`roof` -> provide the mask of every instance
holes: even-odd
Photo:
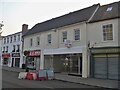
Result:
[[[14,35],[15,35],[23,32],[21,31],[17,32],[13,34],[11,34],[4,36],[3,35],[3,39],[5,37],[8,37]]]
[[[51,19],[41,23],[39,23],[32,27],[24,36],[34,34],[40,32],[46,31],[57,28],[62,27],[68,25],[74,24],[79,22],[83,22],[89,20],[89,19],[92,15],[99,4],[95,4],[95,5],[82,9],[77,11],[66,14],[62,16]]]
[[[91,19],[90,23],[95,22],[106,20],[110,19],[119,18],[120,18],[120,1],[118,2],[116,2],[109,4],[101,6],[99,8],[92,19]]]

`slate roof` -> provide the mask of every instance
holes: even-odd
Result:
[[[89,20],[89,19],[92,15],[99,4],[95,4],[95,5],[82,9],[77,11],[66,14],[62,16],[51,19],[41,23],[39,23],[32,27],[24,36],[34,34],[40,32],[46,31],[57,28],[68,25],[74,24],[79,22],[83,22]]]
[[[116,2],[109,4],[101,6],[99,8],[90,22],[90,23],[95,22],[106,20],[110,19],[119,18],[120,18],[120,1],[118,2]],[[108,11],[107,10],[108,8],[112,8],[112,10]]]

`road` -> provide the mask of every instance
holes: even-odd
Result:
[[[47,80],[43,81],[31,80],[20,80],[16,77],[18,77],[18,73],[16,72],[14,72],[2,70],[2,88],[47,88],[51,89],[58,88],[96,88],[96,89],[100,87],[97,87],[86,85],[73,83],[61,81],[55,80]]]

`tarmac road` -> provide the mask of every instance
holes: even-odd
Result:
[[[47,88],[51,89],[60,88],[96,88],[96,89],[101,87],[96,87],[82,84],[78,84],[74,83],[66,82],[55,80],[47,80],[43,81],[29,80],[20,80],[16,77],[18,77],[18,73],[16,72],[14,72],[2,70],[2,88]],[[102,90],[105,88],[100,89]],[[109,89],[104,89],[107,90]]]

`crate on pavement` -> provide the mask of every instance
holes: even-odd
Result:
[[[31,80],[38,80],[38,73],[36,72],[27,72],[26,79]]]
[[[47,75],[46,70],[38,70],[38,79],[41,80],[46,80],[47,79]]]
[[[47,71],[46,69],[47,75],[48,80],[53,80],[55,78],[54,73],[55,72],[51,69],[48,69]]]
[[[33,80],[33,73],[31,72],[27,72],[27,74],[26,79],[29,80]]]

